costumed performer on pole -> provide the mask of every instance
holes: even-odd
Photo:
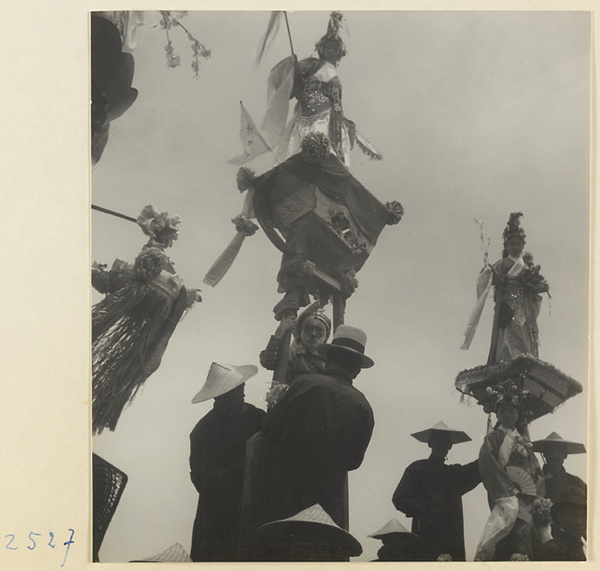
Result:
[[[477,548],[476,560],[508,561],[516,554],[533,560],[541,541],[532,512],[532,507],[535,499],[545,497],[544,477],[530,442],[527,423],[531,415],[530,402],[531,396],[528,391],[520,389],[509,380],[487,389],[487,399],[484,405],[485,412],[496,414],[498,423],[486,436],[479,455],[479,468],[482,481],[487,491],[491,513]]]
[[[297,376],[308,373],[320,373],[326,368],[326,360],[318,349],[328,340],[331,329],[331,321],[315,302],[303,311],[297,319],[287,316],[282,319],[275,332],[270,338],[266,347],[260,354],[260,364],[268,370],[275,370],[279,363],[287,331],[293,331],[293,340],[291,344],[285,383],[279,382],[272,386],[266,401],[271,405],[275,403],[283,394],[288,386]]]
[[[261,126],[268,141],[272,143],[278,160],[282,161],[299,152],[302,140],[310,133],[321,133],[329,139],[331,151],[347,167],[350,162],[350,152],[356,141],[363,152],[375,159],[381,159],[380,155],[367,140],[356,132],[355,123],[343,116],[342,101],[342,86],[338,74],[339,61],[346,55],[346,47],[339,33],[344,19],[340,12],[333,12],[330,17],[327,32],[315,45],[318,57],[311,57],[298,61],[295,53],[275,66],[269,75],[269,108]],[[286,126],[288,102],[294,97],[297,101],[292,118]]]
[[[549,291],[548,282],[539,274],[540,266],[533,263],[533,256],[529,253],[524,253],[525,233],[519,222],[523,213],[512,212],[503,234],[504,247],[502,259],[492,265],[488,265],[482,270],[477,283],[477,294],[478,300],[467,327],[466,338],[462,348],[468,350],[491,286],[495,286],[495,309],[491,345],[487,364],[498,363],[509,360],[521,354],[529,354],[537,358],[538,354],[539,332],[537,322],[542,300],[541,293]]]
[[[164,251],[177,238],[179,217],[169,217],[167,212],[159,212],[151,206],[145,206],[136,222],[150,239],[132,265],[117,259],[109,271],[105,265],[94,263],[92,269],[92,286],[106,297],[92,307],[92,421],[94,434],[101,433],[105,428],[114,431],[122,410],[149,376],[157,370],[169,340],[185,311],[193,306],[200,298],[198,290],[185,287]]]

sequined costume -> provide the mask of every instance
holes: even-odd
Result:
[[[352,146],[354,124],[343,116],[342,103],[342,86],[335,66],[329,62],[313,58],[308,58],[298,62],[294,79],[294,85],[291,96],[297,99],[288,152],[289,156],[298,151],[303,138],[310,133],[320,132],[328,137],[334,154],[348,167],[349,161],[349,153]]]
[[[495,362],[508,360],[520,354],[528,353],[538,358],[538,343],[539,333],[537,321],[541,305],[541,296],[525,287],[524,274],[526,268],[522,258],[516,259],[506,257],[494,264],[494,275],[493,282],[496,286],[496,304],[500,304],[498,309],[497,326],[498,331],[495,339]]]
[[[273,149],[279,162],[283,161],[299,152],[302,139],[310,133],[323,133],[328,139],[331,146],[331,153],[338,157],[345,166],[349,166],[349,154],[356,138],[360,146],[365,144],[355,131],[354,123],[343,116],[342,103],[342,88],[336,66],[327,61],[315,58],[308,58],[298,61],[294,56],[290,56],[275,66],[270,72],[269,81],[268,110],[260,126]],[[289,100],[295,98],[297,101],[292,118],[287,122]]]

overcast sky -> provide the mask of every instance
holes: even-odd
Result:
[[[376,163],[354,149],[350,171],[381,201],[400,200],[406,213],[399,225],[385,228],[371,257],[358,275],[359,287],[347,304],[346,323],[363,328],[368,333],[367,352],[376,365],[359,376],[355,384],[372,404],[377,424],[363,465],[350,475],[350,531],[364,546],[363,561],[373,560],[381,542],[366,537],[394,516],[409,528],[411,522],[393,507],[390,498],[408,463],[428,456],[428,448],[409,436],[440,421],[470,434],[473,441],[454,447],[448,461],[465,463],[476,457],[486,429],[486,416],[478,405],[461,403],[453,382],[459,371],[486,363],[491,331],[492,304],[490,299],[470,351],[460,351],[464,329],[475,299],[475,281],[484,261],[476,219],[483,221],[491,262],[501,257],[503,230],[511,211],[521,210],[529,249],[550,284],[551,301],[545,295],[540,316],[540,357],[582,383],[584,392],[530,427],[533,440],[556,431],[569,440],[586,441],[588,336],[590,16],[585,12],[346,12],[348,53],[339,66],[345,114],[385,157]],[[176,329],[160,367],[121,416],[116,431],[94,438],[94,451],[126,473],[130,478],[99,555],[102,561],[126,561],[154,555],[177,541],[189,551],[197,495],[189,479],[189,432],[213,403],[191,404],[213,361],[237,364],[254,363],[276,325],[272,316],[280,254],[261,231],[247,240],[231,270],[213,290],[201,283],[205,273],[235,233],[230,219],[240,212],[243,200],[235,185],[236,168],[226,161],[242,152],[238,135],[240,99],[258,123],[266,106],[266,77],[271,66],[289,54],[289,42],[283,28],[260,67],[254,70],[254,50],[268,22],[268,12],[192,12],[182,21],[212,52],[211,60],[202,60],[199,80],[193,77],[189,44],[179,29],[170,34],[183,66],[167,70],[164,31],[153,27],[158,13],[148,13],[149,28],[135,52],[137,101],[125,115],[112,124],[107,149],[93,171],[93,203],[134,216],[147,204],[181,216],[180,237],[168,254],[188,287],[201,287],[203,298]],[[135,224],[94,212],[92,216],[94,260],[111,264],[115,257],[132,262],[146,240]],[[300,58],[313,55],[314,44],[326,31],[329,12],[293,12],[288,14],[295,50]],[[489,510],[481,485],[464,498],[467,559],[471,559]],[[263,370],[246,385],[247,401],[262,407],[271,375]],[[568,458],[566,469],[586,479],[586,455]],[[254,166],[260,173],[271,165],[260,160]]]

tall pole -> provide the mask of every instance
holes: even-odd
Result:
[[[287,13],[288,12],[284,11],[284,15],[288,34],[290,45],[292,55],[295,55],[293,45],[291,33],[289,24],[288,19]]]

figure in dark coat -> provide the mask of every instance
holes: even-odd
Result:
[[[346,499],[346,484],[348,471],[357,469],[361,464],[372,434],[374,423],[373,411],[364,395],[352,385],[361,368],[373,365],[373,361],[362,354],[366,337],[363,332],[355,328],[343,325],[338,328],[331,344],[322,345],[330,366],[323,373],[299,376],[277,404],[267,413],[263,430],[268,449],[267,456],[261,469],[266,477],[260,519],[262,523],[289,517],[315,504],[320,504],[340,528],[348,529]],[[344,345],[354,341],[354,347],[362,347],[362,352]],[[356,339],[357,331],[362,335],[362,343]]]
[[[429,459],[417,461],[408,466],[393,495],[393,505],[407,516],[413,518],[412,532],[418,535],[420,540],[420,559],[427,561],[436,561],[441,554],[449,554],[453,561],[465,561],[462,496],[473,489],[481,482],[477,460],[465,465],[446,465],[445,459],[454,442],[463,442],[470,439],[464,432],[452,430],[440,422],[434,428],[412,435],[421,441],[427,442],[432,451]]]
[[[565,489],[556,503],[552,506],[551,511],[553,522],[552,529],[553,539],[543,543],[537,554],[537,560],[552,561],[587,561],[582,540],[586,538],[587,504],[587,494],[578,487],[571,487]]]
[[[543,466],[543,470],[546,488],[546,497],[550,499],[553,503],[557,503],[565,489],[572,487],[576,487],[587,493],[587,484],[580,478],[574,475],[567,473],[563,465],[569,454],[578,454],[586,452],[585,446],[581,443],[569,441],[564,439],[554,431],[544,439],[533,442],[533,450],[542,454],[545,462]]]
[[[237,561],[240,527],[240,515],[246,445],[246,440],[260,430],[260,424],[265,415],[264,411],[244,402],[244,382],[243,367],[232,368],[228,373],[222,374],[218,368],[223,366],[213,363],[207,384],[211,378],[216,391],[227,390],[231,383],[242,382],[223,394],[207,394],[204,387],[205,394],[193,400],[197,402],[213,397],[215,401],[213,409],[197,423],[190,435],[190,457],[191,479],[200,496],[193,528],[191,554],[192,561]]]

